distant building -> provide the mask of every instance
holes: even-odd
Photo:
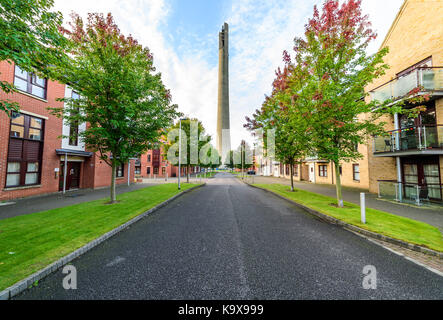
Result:
[[[135,163],[136,177],[143,178],[158,178],[173,177],[177,177],[179,171],[178,166],[174,166],[167,160],[165,156],[162,148],[157,149],[149,150],[138,158]],[[201,168],[198,166],[190,166],[190,174],[201,172]],[[187,174],[187,169],[184,165],[181,168],[182,177]]]

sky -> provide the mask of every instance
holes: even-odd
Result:
[[[230,39],[230,114],[232,147],[236,148],[242,139],[252,142],[251,136],[243,127],[245,116],[251,116],[255,110],[260,108],[266,94],[270,94],[275,70],[282,65],[282,50],[291,50],[294,38],[302,36],[305,24],[312,15],[314,5],[322,6],[323,0],[126,0],[79,0],[73,1],[55,0],[55,9],[62,12],[66,22],[70,19],[70,13],[74,11],[84,17],[91,12],[112,13],[121,31],[126,35],[132,34],[143,46],[149,47],[154,56],[154,63],[165,84],[171,91],[173,101],[186,116],[201,120],[206,130],[213,138],[214,144],[217,124],[218,35],[224,22],[229,23]],[[378,38],[368,48],[369,53],[377,52],[404,0],[362,0],[362,9],[364,14],[368,14],[373,28],[378,34]]]

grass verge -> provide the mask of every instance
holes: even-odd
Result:
[[[209,172],[201,174],[203,176],[201,177],[208,178],[212,178],[219,172]]]
[[[174,196],[179,193],[176,184],[162,184],[126,193],[118,196],[119,203],[114,205],[104,204],[110,199],[104,199],[22,216],[0,220],[0,291],[8,287],[85,245],[91,241],[112,230]],[[183,191],[198,185],[196,184],[182,184]]]
[[[360,206],[345,201],[345,208],[341,208],[335,207],[330,204],[336,204],[337,199],[307,191],[298,189],[292,193],[289,186],[278,184],[255,184],[253,185],[273,192],[319,212],[364,229],[381,234],[386,236],[422,246],[438,251],[443,252],[443,238],[441,233],[437,228],[422,222],[399,216],[375,209],[366,208],[366,224],[362,224],[360,220]]]

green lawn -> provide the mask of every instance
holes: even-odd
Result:
[[[218,172],[208,172],[204,174],[205,178],[210,178],[214,177],[217,173]]]
[[[164,184],[145,188],[117,196],[120,203],[113,205],[104,204],[110,199],[99,200],[33,214],[16,217],[0,221],[0,291],[21,280],[106,233],[134,218],[179,193],[176,184]],[[197,184],[182,184],[182,191],[193,187]]]
[[[256,186],[269,190],[287,198],[317,211],[361,228],[368,230],[411,243],[427,247],[434,250],[443,251],[443,236],[437,228],[422,222],[398,216],[385,212],[369,208],[367,208],[366,215],[367,224],[362,224],[360,220],[360,206],[351,203],[345,202],[345,208],[340,208],[332,206],[331,204],[336,204],[336,199],[326,196],[298,189],[292,193],[289,186],[277,184],[253,184]]]

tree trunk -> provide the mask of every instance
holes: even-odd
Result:
[[[340,167],[339,162],[334,162],[336,178],[336,187],[337,201],[338,207],[343,208],[344,206],[342,196],[341,175],[340,177]]]
[[[111,193],[110,202],[111,204],[115,204],[117,202],[116,199],[116,187],[115,183],[116,177],[116,171],[117,167],[115,163],[113,161],[112,165],[111,186]]]
[[[187,165],[187,183],[191,182],[190,181],[190,165]]]
[[[291,192],[294,192],[294,185],[293,170],[294,169],[293,166],[295,165],[291,164],[290,167],[291,183]]]

